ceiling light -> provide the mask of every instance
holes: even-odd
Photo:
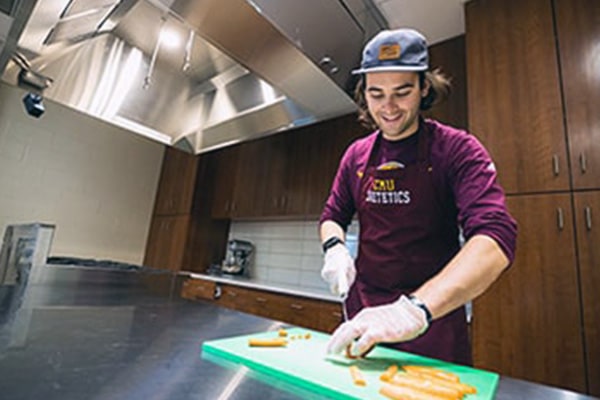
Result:
[[[166,29],[161,30],[160,36],[160,40],[161,44],[171,49],[179,47],[181,43],[181,39],[180,37],[174,30],[164,28]]]

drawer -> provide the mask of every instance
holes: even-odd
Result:
[[[334,331],[343,321],[343,316],[342,311],[341,304],[332,302],[324,302],[320,308],[319,313],[319,330],[330,333]]]
[[[208,300],[214,300],[215,296],[216,287],[216,283],[212,281],[201,280],[191,279],[187,279],[182,286],[181,297],[191,300],[205,299]]]

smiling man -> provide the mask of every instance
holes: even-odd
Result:
[[[320,234],[325,255],[322,276],[330,285],[332,292],[346,298],[348,320],[335,331],[328,346],[329,353],[341,352],[349,346],[354,355],[362,354],[378,343],[385,343],[398,349],[457,363],[472,364],[464,305],[484,292],[513,261],[516,241],[516,223],[507,210],[503,191],[496,181],[496,171],[488,153],[475,137],[466,132],[420,116],[421,110],[427,110],[447,95],[450,82],[438,71],[429,71],[427,42],[419,32],[409,29],[381,31],[365,46],[360,69],[353,72],[362,75],[356,90],[360,121],[374,129],[373,133],[354,142],[343,156],[320,220]],[[353,260],[344,244],[346,229],[357,213],[360,229],[358,257]],[[459,232],[463,234],[466,243],[460,247]]]

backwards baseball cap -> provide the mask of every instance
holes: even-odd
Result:
[[[353,74],[359,74],[371,72],[416,71],[424,71],[428,69],[428,53],[426,40],[424,36],[415,30],[411,29],[398,29],[394,30],[385,30],[380,32],[369,41],[364,48],[360,68],[352,71]]]

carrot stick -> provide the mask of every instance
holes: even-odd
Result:
[[[349,370],[353,381],[355,385],[362,386],[366,386],[366,382],[359,368],[355,365],[349,367]]]
[[[403,373],[401,374],[396,374],[388,383],[395,385],[419,390],[427,393],[433,395],[448,399],[454,400],[462,398],[462,393],[460,390],[441,385],[436,384],[430,380],[423,379]]]
[[[393,400],[446,400],[446,398],[441,397],[429,394],[425,392],[418,390],[406,387],[398,386],[393,385],[384,383],[382,387],[380,388],[379,393]]]
[[[286,337],[288,334],[288,332],[284,329],[283,328],[278,330],[278,335],[281,337]]]
[[[414,365],[406,365],[401,368],[407,371],[412,371],[424,373],[437,377],[441,379],[445,379],[454,382],[459,382],[459,377],[455,374],[431,367],[422,366]]]
[[[412,370],[407,372],[407,374],[426,380],[430,381],[435,384],[440,386],[444,386],[455,389],[460,391],[462,395],[467,394],[473,394],[477,393],[477,389],[473,386],[469,385],[459,382],[452,382],[448,380],[436,377],[436,376],[421,372]]]
[[[250,338],[248,342],[249,346],[254,347],[279,347],[286,346],[288,342],[287,341],[287,340],[281,338],[267,339]]]
[[[385,372],[383,372],[380,376],[380,380],[385,382],[389,382],[394,376],[397,372],[398,370],[398,366],[396,365],[391,365],[391,366],[387,368]]]

